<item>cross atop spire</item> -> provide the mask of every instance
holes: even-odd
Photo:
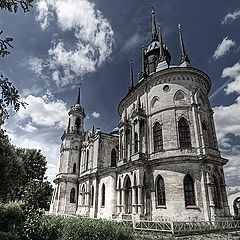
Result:
[[[83,83],[79,83],[78,86],[78,95],[76,104],[80,105],[80,87],[82,84]]]
[[[188,63],[190,63],[190,61],[186,53],[183,40],[181,28],[181,27],[180,23],[178,26],[179,34],[180,41],[181,53],[180,61],[180,65],[185,62]]]
[[[158,40],[158,36],[156,27],[155,16],[155,11],[154,7],[150,7],[152,8],[152,41]]]

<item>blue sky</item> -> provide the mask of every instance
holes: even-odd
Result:
[[[1,11],[0,20],[0,27],[6,36],[14,37],[13,48],[10,55],[1,60],[1,72],[11,80],[18,89],[23,99],[29,104],[26,109],[22,109],[17,113],[11,112],[11,118],[4,124],[14,144],[21,147],[40,148],[47,159],[49,180],[53,179],[58,169],[60,138],[67,124],[68,110],[76,101],[77,93],[76,85],[80,80],[83,84],[81,90],[81,104],[85,109],[87,116],[85,120],[85,129],[99,127],[105,132],[109,132],[118,124],[119,118],[117,108],[119,102],[127,92],[129,80],[129,58],[133,59],[135,85],[137,81],[137,75],[141,68],[141,45],[147,46],[151,40],[151,6],[155,7],[157,23],[162,25],[163,41],[168,47],[172,57],[171,65],[178,65],[180,54],[177,25],[181,22],[185,47],[193,67],[200,69],[208,74],[212,81],[212,88],[209,95],[214,114],[219,144],[222,155],[230,160],[225,169],[229,193],[240,191],[240,167],[238,163],[240,156],[240,66],[239,60],[240,46],[239,26],[240,22],[240,0],[229,1],[219,0],[204,1],[176,0],[149,0],[113,1],[105,0],[92,1],[86,0],[39,0],[34,2],[34,8],[28,13],[11,14],[7,12]]]

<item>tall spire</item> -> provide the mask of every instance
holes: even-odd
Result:
[[[180,65],[185,62],[188,63],[190,63],[190,61],[186,53],[183,40],[181,28],[181,27],[180,23],[178,26],[179,32],[180,44],[181,50]]]
[[[132,63],[132,59],[130,59],[130,79],[129,92],[133,87],[133,76]]]
[[[80,105],[80,89],[81,83],[79,83],[78,86],[78,95],[76,104]]]
[[[161,62],[166,60],[166,55],[165,57],[164,51],[162,37],[161,27],[159,24],[158,28],[159,26],[159,40],[160,48],[159,61]]]
[[[155,10],[153,6],[152,8],[152,41],[158,40],[158,36],[156,27],[155,16]]]
[[[144,54],[145,56],[144,51],[144,46],[142,46],[142,72],[144,75],[145,71],[145,63]]]

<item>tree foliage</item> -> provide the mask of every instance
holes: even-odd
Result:
[[[0,201],[4,202],[15,199],[16,193],[18,189],[19,189],[22,183],[22,178],[25,172],[23,163],[21,158],[17,155],[15,150],[14,148],[9,141],[8,137],[5,134],[3,130],[0,130]]]

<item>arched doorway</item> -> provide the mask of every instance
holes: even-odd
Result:
[[[233,204],[234,214],[236,216],[240,216],[240,197],[238,197],[234,200]]]
[[[131,181],[129,177],[130,176],[126,176],[125,187],[125,209],[126,207],[125,211],[127,214],[131,214],[132,212],[132,192]]]

